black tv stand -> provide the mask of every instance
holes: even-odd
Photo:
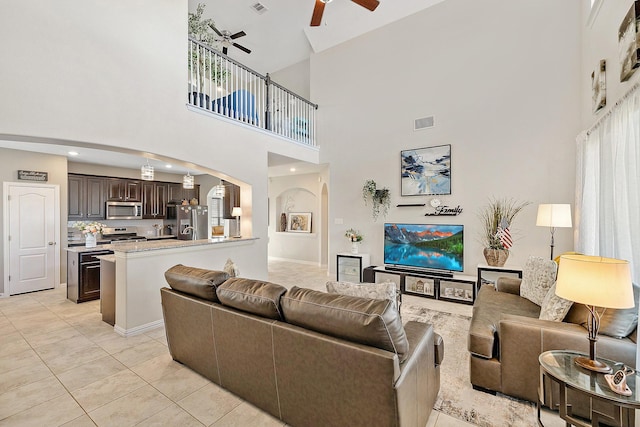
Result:
[[[423,275],[426,277],[439,277],[452,278],[454,273],[447,271],[426,270],[420,269],[411,269],[406,267],[388,266],[384,266],[385,270],[410,274],[419,275]]]
[[[426,269],[412,269],[395,266],[373,267],[373,282],[380,283],[390,280],[396,283],[400,290],[401,294],[413,295],[419,297],[430,298],[466,304],[473,304],[476,296],[476,284],[477,278],[474,276],[467,276],[450,272],[425,270]]]

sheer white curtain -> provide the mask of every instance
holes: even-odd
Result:
[[[577,152],[576,203],[576,250],[583,253],[628,260],[631,265],[633,282],[640,284],[640,89],[636,85],[593,129],[578,136]]]

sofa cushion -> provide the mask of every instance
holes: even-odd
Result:
[[[280,285],[251,279],[237,278],[230,278],[217,288],[217,295],[220,302],[224,305],[253,314],[272,319],[279,320],[283,320],[280,304],[280,298],[286,292],[286,288]]]
[[[610,336],[616,338],[623,338],[629,336],[636,328],[638,324],[638,307],[640,296],[640,287],[634,283],[633,290],[635,305],[633,308],[625,309],[606,309],[603,314],[600,323],[599,334]],[[584,304],[575,303],[565,318],[565,322],[579,324],[586,328],[589,311]],[[603,309],[598,309],[599,312]]]
[[[229,277],[226,272],[186,266],[179,264],[172,267],[165,272],[165,278],[167,282],[172,289],[211,301],[218,302],[216,291],[216,287],[226,281]]]
[[[524,266],[522,280],[520,288],[520,296],[521,296],[540,306],[551,287],[555,282],[557,270],[557,265],[554,261],[538,257],[530,256]]]
[[[282,297],[281,302],[284,318],[288,323],[339,338],[382,349],[396,353],[401,361],[405,359],[409,350],[407,338],[398,312],[389,300],[379,300],[327,293],[300,288],[294,286]]]
[[[534,318],[538,318],[540,313],[540,307],[525,298],[509,293],[496,291],[492,285],[483,285],[479,291],[473,309],[473,315],[469,330],[468,350],[473,354],[488,359],[498,357],[498,333],[499,323],[503,314],[511,314]]]
[[[327,292],[329,293],[377,299],[385,299],[391,301],[396,309],[398,308],[396,300],[397,296],[397,287],[395,283],[391,281],[380,283],[366,283],[360,284],[342,281],[327,281],[326,286]]]
[[[555,294],[556,284],[554,283],[547,293],[542,303],[539,319],[546,320],[557,321],[559,322],[563,320],[573,304],[573,301],[568,300],[560,297]]]

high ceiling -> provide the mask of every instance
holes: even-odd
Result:
[[[271,73],[308,59],[313,52],[317,53],[432,6],[445,0],[382,0],[374,13],[348,0],[334,0],[325,6],[322,24],[318,27],[309,27],[315,0],[189,0],[189,11],[194,11],[199,3],[205,4],[204,18],[212,18],[220,31],[228,30],[232,34],[243,30],[247,35],[233,40],[253,51],[250,55],[234,47],[229,48],[228,55],[234,59],[262,74]],[[188,165],[166,159],[154,158],[143,153],[94,149],[86,147],[72,147],[48,143],[0,141],[0,147],[60,155],[68,157],[70,161],[116,166],[128,168],[139,168],[149,158],[152,165],[163,172],[184,174],[188,171],[192,174],[200,174]],[[307,164],[281,156],[269,155],[270,176],[318,172],[325,166]],[[266,10],[260,15],[252,8],[258,2]],[[79,156],[69,156],[68,151],[79,151]],[[166,168],[168,164],[172,165],[171,169]]]
[[[372,12],[349,0],[334,0],[326,5],[321,26],[309,27],[315,0],[189,0],[189,11],[193,13],[200,2],[205,5],[203,17],[213,19],[219,31],[227,30],[232,34],[243,30],[247,35],[233,40],[253,52],[248,54],[234,47],[229,48],[227,55],[262,74],[275,72],[309,58],[313,52],[317,53],[439,3],[445,0],[381,0],[376,10]],[[259,2],[266,10],[260,14],[251,7]]]

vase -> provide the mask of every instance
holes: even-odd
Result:
[[[97,246],[97,242],[96,235],[92,233],[87,233],[85,236],[85,247],[91,248]]]
[[[285,232],[287,229],[287,218],[286,213],[282,213],[280,217],[280,231]]]
[[[352,242],[351,251],[352,254],[358,254],[359,249],[358,246],[358,242]]]
[[[503,267],[509,255],[509,250],[484,248],[483,253],[486,261],[489,266],[498,267]]]

